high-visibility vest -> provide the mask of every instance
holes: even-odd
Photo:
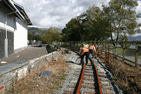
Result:
[[[88,49],[90,49],[94,50],[94,46],[92,45],[88,47],[90,48]]]
[[[82,50],[81,57],[85,52],[89,52],[89,49],[86,48],[82,48]]]

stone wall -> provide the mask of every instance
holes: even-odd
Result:
[[[4,92],[6,91],[4,90],[9,90],[12,86],[14,84],[19,80],[25,77],[27,74],[32,73],[32,72],[42,68],[44,65],[45,64],[52,61],[53,60],[57,60],[55,59],[61,55],[61,52],[53,52],[51,53],[38,58],[27,61],[23,61],[15,62],[2,66],[0,66],[0,87],[3,87],[4,85],[4,88],[0,89],[0,94]]]

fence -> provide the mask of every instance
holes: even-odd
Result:
[[[107,52],[109,56],[109,54],[110,54],[120,58],[124,61],[127,61],[132,63],[132,65],[133,63],[136,68],[138,66],[136,65],[141,65],[141,41],[117,41],[117,43],[114,41],[115,42],[109,41],[83,41],[83,43],[88,44],[92,43],[93,45],[94,43],[95,47],[100,49],[101,53],[103,52]],[[61,42],[60,44],[63,46],[67,47],[71,47],[71,49],[73,48],[78,50],[78,48],[82,46],[82,42],[80,41],[71,41],[69,42]],[[113,46],[113,44],[117,44],[116,45]]]

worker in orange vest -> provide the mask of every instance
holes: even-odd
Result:
[[[94,58],[94,53],[98,54],[97,53],[94,45],[91,44],[89,47],[89,53],[93,54],[92,55],[92,58]],[[95,56],[95,58],[96,58],[96,57]]]
[[[84,47],[80,48],[80,51],[81,63],[83,66],[83,61],[85,55],[86,57],[86,66],[88,64],[89,52],[88,45],[83,44],[83,46]]]

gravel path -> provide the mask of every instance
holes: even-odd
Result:
[[[11,55],[7,58],[0,58],[0,64],[3,60],[4,61],[8,63],[11,63],[17,61],[27,61],[32,59],[37,58],[41,56],[48,54],[47,53],[46,47],[27,47],[26,49]]]

